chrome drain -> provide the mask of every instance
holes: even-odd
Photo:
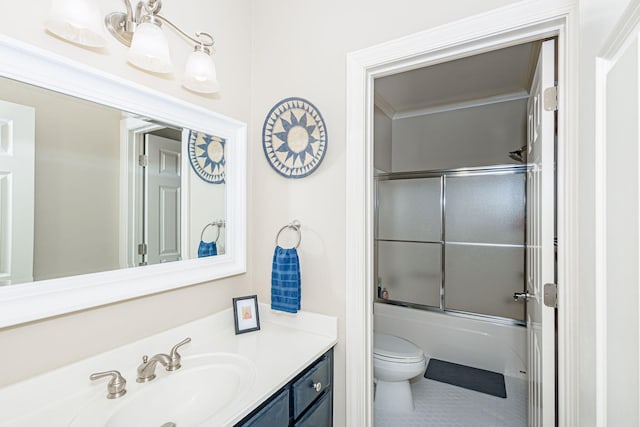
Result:
[[[177,427],[176,423],[172,422],[167,422],[163,424],[162,423],[161,427]]]

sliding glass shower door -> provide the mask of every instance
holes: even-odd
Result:
[[[518,323],[524,322],[524,304],[513,302],[513,293],[524,290],[525,266],[525,166],[506,166],[493,168],[384,174],[377,177],[376,265],[379,299],[386,302],[420,308],[509,320]]]
[[[391,300],[412,302],[419,305],[440,307],[442,275],[442,213],[440,204],[442,192],[442,177],[399,180],[381,180],[378,184],[378,220],[377,247],[378,275],[381,285],[385,286]]]

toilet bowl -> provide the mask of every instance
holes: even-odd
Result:
[[[409,380],[424,373],[426,365],[426,359],[423,351],[412,342],[400,337],[379,333],[374,333],[374,375],[376,383],[375,396],[375,406],[377,410],[393,412],[410,412],[414,410],[414,405]]]

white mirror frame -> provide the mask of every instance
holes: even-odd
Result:
[[[226,253],[220,256],[90,274],[0,287],[0,328],[147,295],[240,274],[246,272],[246,151],[247,125],[206,109],[90,67],[6,36],[0,35],[0,76],[52,90],[171,124],[216,135],[227,139],[226,150],[226,200],[227,236]]]

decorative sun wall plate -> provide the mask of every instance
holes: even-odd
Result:
[[[288,178],[302,178],[314,172],[323,160],[327,147],[327,133],[324,121],[320,113],[313,104],[303,98],[292,97],[283,100],[276,104],[267,115],[263,128],[262,142],[265,155],[271,166],[281,175]]]
[[[209,183],[220,184],[225,182],[225,160],[224,149],[226,141],[222,138],[194,131],[190,131],[188,150],[190,163],[194,171],[200,178]]]

